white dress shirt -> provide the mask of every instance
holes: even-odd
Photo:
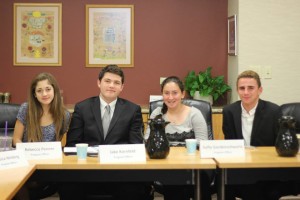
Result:
[[[102,119],[104,114],[106,105],[109,105],[110,107],[110,119],[112,118],[115,108],[117,100],[118,99],[116,99],[110,103],[108,104],[100,97],[102,96],[99,96],[100,102],[101,115],[101,119]]]
[[[257,103],[255,107],[248,112],[245,109],[241,102],[242,113],[241,117],[242,127],[242,134],[244,139],[245,145],[246,146],[251,146],[251,136],[253,125],[254,118],[257,106]]]

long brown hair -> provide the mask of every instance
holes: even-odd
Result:
[[[40,123],[43,112],[42,105],[35,96],[35,90],[38,83],[39,82],[44,80],[48,80],[49,84],[53,86],[54,92],[54,97],[51,103],[50,102],[50,107],[49,111],[52,115],[53,121],[55,127],[56,141],[60,141],[64,133],[63,132],[64,127],[68,127],[66,125],[65,113],[65,109],[62,100],[59,87],[57,82],[55,78],[49,73],[40,73],[32,80],[29,91],[28,98],[28,110],[26,118],[27,124],[26,129],[28,142],[38,142],[43,141],[43,136],[41,127]]]

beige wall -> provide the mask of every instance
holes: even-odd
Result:
[[[267,100],[280,104],[291,102],[300,102],[300,79],[300,11],[300,1],[298,0],[233,0],[228,0],[228,15],[237,14],[238,30],[238,56],[228,56],[228,73],[229,83],[234,86],[237,74],[245,70],[250,69],[258,71],[261,76],[262,83],[264,91],[261,98]],[[265,78],[265,71],[269,66],[271,69],[271,79]],[[238,98],[234,90],[230,101],[236,101]]]

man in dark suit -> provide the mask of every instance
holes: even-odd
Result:
[[[274,146],[276,138],[277,130],[277,122],[281,114],[280,107],[273,103],[266,101],[260,99],[259,97],[263,90],[261,84],[259,76],[256,72],[252,71],[245,71],[238,76],[237,83],[237,91],[241,100],[234,103],[230,105],[224,107],[223,112],[223,132],[226,139],[244,139],[245,143],[245,146]]]
[[[107,65],[99,74],[97,85],[100,90],[99,96],[89,98],[77,104],[76,104],[67,136],[66,146],[75,146],[76,143],[88,143],[90,146],[108,144],[130,144],[143,143],[142,133],[143,127],[141,107],[127,100],[118,97],[124,86],[124,75],[122,70],[116,65]],[[136,183],[98,183],[82,184],[70,183],[68,184],[63,184],[60,193],[61,199],[85,199],[88,194],[95,193],[99,191],[113,195],[114,199],[119,200],[143,200],[148,198],[149,191],[147,185],[148,184]],[[103,122],[107,120],[103,118],[108,118],[109,124],[107,131]],[[109,106],[109,111],[105,109],[108,104]],[[110,113],[105,117],[105,112]]]
[[[262,100],[259,98],[263,90],[261,84],[259,75],[255,72],[250,70],[249,71],[245,71],[238,76],[236,85],[238,94],[241,100],[227,106],[223,107],[223,132],[226,139],[244,139],[245,146],[274,146],[277,134],[278,120],[281,115],[280,107],[273,103]],[[240,197],[244,200],[260,199],[277,200],[282,196],[293,192],[288,190],[291,183],[285,183],[278,181],[260,181],[256,184],[248,185],[243,185],[227,186],[226,193],[226,200],[236,199],[233,197]]]
[[[118,97],[124,86],[124,75],[122,70],[115,65],[109,65],[102,70],[99,75],[99,79],[97,81],[97,85],[100,90],[100,94],[101,95],[89,98],[75,105],[75,107],[67,137],[67,146],[73,146],[77,143],[84,142],[89,144],[89,146],[104,144],[128,144],[143,143],[142,134],[142,125],[143,127],[141,108],[137,105],[124,99]],[[107,133],[105,138],[103,130],[102,120],[105,110],[105,105],[109,105],[111,110],[110,117],[111,119]]]
[[[276,138],[277,128],[277,121],[280,116],[280,111],[279,106],[273,103],[259,99],[256,103],[256,109],[253,113],[249,112],[248,115],[253,115],[253,119],[249,120],[252,125],[252,130],[250,134],[245,136],[250,138],[245,139],[245,146],[274,146]],[[242,115],[247,115],[247,113],[244,114],[243,112],[248,112],[242,108],[242,101],[238,101],[228,106],[224,107],[223,112],[223,130],[225,139],[244,139],[244,135],[242,125],[243,125],[242,120]]]

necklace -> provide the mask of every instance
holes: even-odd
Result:
[[[167,113],[167,117],[169,121],[173,124],[178,125],[182,124],[185,121],[186,117],[186,107],[183,105],[182,104],[179,108],[170,112],[169,110]]]

